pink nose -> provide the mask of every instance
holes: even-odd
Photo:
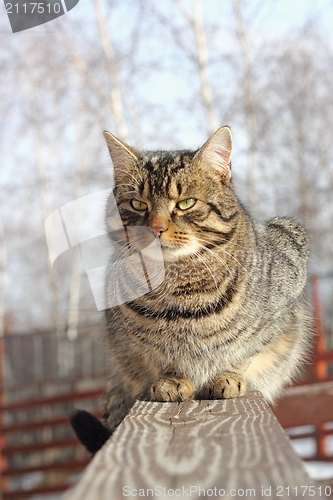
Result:
[[[162,233],[167,231],[168,227],[168,221],[165,217],[155,214],[154,216],[152,213],[148,221],[148,226],[152,227],[157,233],[159,237],[160,237]]]
[[[166,228],[162,226],[153,226],[153,227],[158,234],[159,237],[164,231],[165,233],[166,229]]]

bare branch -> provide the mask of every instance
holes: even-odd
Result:
[[[5,243],[4,230],[2,221],[1,210],[0,211],[0,339],[4,334],[5,321],[4,312],[4,292],[6,273],[6,267],[7,263],[6,254],[6,248]]]
[[[244,68],[244,74],[242,79],[243,91],[243,97],[245,106],[246,124],[249,141],[248,159],[249,200],[252,208],[254,211],[258,204],[258,197],[256,188],[257,154],[257,121],[254,107],[253,92],[253,71],[250,50],[250,45],[243,16],[243,0],[234,0],[234,10],[236,22],[236,31],[240,42]]]
[[[203,24],[201,4],[201,0],[193,0],[194,6],[194,27],[196,38],[198,54],[198,66],[201,83],[201,94],[207,120],[209,132],[211,134],[217,129],[217,122],[213,104],[212,93],[208,72],[208,55],[206,39]]]
[[[79,267],[79,263],[75,261],[72,271],[70,284],[68,306],[69,311],[68,314],[68,321],[67,336],[70,341],[78,337],[80,301],[81,282],[82,278]],[[78,169],[76,179],[75,194],[74,198],[77,199],[81,198],[85,193],[86,176],[88,168],[88,164],[86,160],[81,160]],[[80,158],[81,145],[84,140],[85,132],[78,121],[77,125],[79,130],[77,138],[77,157]],[[75,213],[75,227],[80,228],[84,222],[82,219],[82,213],[79,211]]]
[[[103,49],[111,78],[111,103],[113,114],[117,124],[118,134],[121,139],[127,141],[128,133],[123,110],[120,88],[117,64],[114,52],[112,41],[108,31],[104,14],[103,14],[100,0],[94,0],[95,11]]]
[[[181,0],[174,0],[175,3],[184,17],[192,28],[196,39],[197,52],[195,60],[198,68],[201,90],[200,88],[202,102],[207,121],[208,129],[208,134],[213,134],[217,127],[217,122],[214,105],[213,106],[212,89],[209,77],[208,69],[209,65],[208,56],[207,43],[203,23],[201,0],[193,0],[194,17],[193,18]]]
[[[90,89],[103,107],[114,117],[114,110],[112,104],[100,87],[93,78],[89,69],[87,65],[83,59],[75,50],[73,44],[69,38],[67,33],[62,29],[62,42],[67,51],[68,56],[76,69],[83,77],[86,84]]]
[[[188,23],[193,26],[194,24],[194,20],[184,4],[183,4],[182,0],[174,0],[174,2],[177,6]]]

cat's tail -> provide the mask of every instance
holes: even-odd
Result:
[[[90,413],[84,410],[76,410],[70,417],[70,422],[75,433],[79,440],[92,456],[101,448],[111,435],[111,433],[103,424],[100,420]]]

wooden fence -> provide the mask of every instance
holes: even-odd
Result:
[[[96,414],[101,416],[101,403],[100,398],[108,368],[105,350],[100,337],[85,330],[77,339],[69,340],[65,334],[58,336],[51,332],[43,332],[25,335],[11,335],[0,339],[0,350],[4,351],[0,359],[0,500],[28,498],[39,494],[42,500],[49,494],[67,489],[77,475],[89,461],[89,457],[75,437],[69,424],[68,417],[75,407],[84,407]],[[5,366],[7,373],[2,373]]]
[[[6,381],[0,377],[0,500],[30,498],[40,493],[42,500],[50,493],[67,489],[77,475],[89,463],[89,456],[78,443],[68,423],[68,416],[74,408],[84,408],[101,416],[100,397],[108,369],[104,350],[98,338],[84,332],[77,340],[70,341],[65,337],[58,339],[52,332],[25,336],[10,336],[0,341],[0,359],[5,359],[1,353],[5,342],[7,372]],[[318,278],[313,278],[312,283],[315,322],[318,335],[311,361],[311,368],[299,386],[288,389],[285,395],[272,409],[285,429],[308,425],[313,426],[301,434],[290,435],[291,439],[312,438],[316,443],[315,453],[305,459],[332,461],[333,457],[329,452],[328,441],[332,434],[333,410],[333,350],[329,351],[326,344]],[[244,403],[254,417],[252,425],[262,416],[253,413],[253,404],[259,404],[258,397]],[[156,407],[145,403],[141,408],[145,415]],[[210,414],[211,405],[217,402],[205,402],[205,415]],[[137,415],[134,420],[139,422],[141,417]],[[195,414],[200,410],[192,410]]]
[[[17,417],[15,423],[0,425],[0,432],[3,438],[1,453],[2,458],[0,475],[2,500],[30,498],[34,495],[44,495],[67,489],[80,471],[89,463],[89,456],[78,442],[69,425],[68,417],[75,407],[86,407],[100,418],[101,414],[97,405],[102,392],[96,388],[88,391],[75,392],[25,401],[16,402],[1,406],[0,413],[4,416],[8,415]]]
[[[2,450],[2,490],[3,500],[28,498],[40,494],[43,498],[50,493],[67,489],[78,472],[82,471],[91,460],[78,443],[68,424],[68,416],[75,407],[88,409],[98,416],[102,415],[97,403],[102,391],[97,389],[75,392],[32,400],[17,402],[1,407],[2,413],[21,414],[22,418],[14,424],[2,426],[1,433],[8,444],[10,435],[15,435],[15,442],[4,446]],[[332,429],[324,427],[333,419],[333,382],[322,383],[290,388],[282,399],[273,407],[273,411],[284,428],[291,428],[310,424],[315,428],[310,432],[291,436],[292,439],[313,438],[317,444],[315,453],[305,459],[310,460],[333,460],[333,456],[327,453],[327,436],[333,433]],[[24,485],[25,478],[36,472],[40,473],[37,484],[28,487]],[[44,407],[50,416],[36,419],[34,410],[29,419],[29,412],[37,408],[41,411]],[[250,412],[251,405],[258,405],[258,395],[254,401],[247,399],[244,403]],[[207,410],[214,410],[210,406],[218,402],[203,402]],[[14,489],[9,487],[10,481],[19,478]],[[145,410],[145,419],[150,410]],[[28,462],[24,462],[24,457],[28,457]],[[30,435],[30,442],[25,441]],[[261,409],[265,406],[261,401]],[[250,414],[254,415],[252,407]]]
[[[333,381],[328,381],[305,385],[301,385],[292,387],[287,390],[282,398],[271,408],[283,428],[287,429],[287,433],[292,440],[298,440],[307,438],[312,439],[315,444],[315,451],[302,459],[309,461],[315,460],[333,462],[333,456],[332,452],[333,446],[329,446],[328,437],[333,435]],[[298,432],[295,434],[291,432],[294,428],[303,426],[309,427],[304,431]]]

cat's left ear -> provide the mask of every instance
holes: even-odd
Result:
[[[223,181],[228,182],[231,177],[231,163],[232,141],[232,136],[230,128],[227,125],[217,130],[204,144],[198,151],[196,154],[196,158],[201,162],[211,168],[215,169],[216,171],[221,177]]]
[[[139,153],[133,148],[121,141],[116,137],[108,131],[104,131],[104,136],[107,143],[108,148],[111,158],[113,162],[116,173],[120,171],[134,163],[138,160]]]

